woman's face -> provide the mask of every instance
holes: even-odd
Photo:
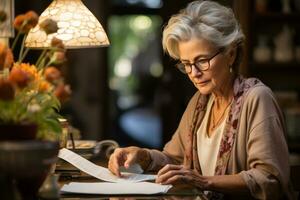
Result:
[[[188,63],[192,64],[198,61],[205,64],[205,60],[209,62],[209,66],[208,70],[201,71],[194,66],[196,65],[191,65],[191,72],[187,74],[190,79],[198,90],[203,94],[217,93],[223,89],[228,82],[232,76],[228,67],[231,66],[234,60],[233,56],[226,53],[219,49],[210,42],[206,40],[193,37],[190,41],[179,42],[178,46],[180,61],[185,64]]]

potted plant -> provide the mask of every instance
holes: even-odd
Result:
[[[37,14],[32,11],[30,11],[23,15],[20,15],[15,18],[14,26],[18,32],[11,49],[5,44],[0,42],[0,140],[18,140],[35,139],[50,140],[57,139],[61,129],[58,118],[62,117],[58,113],[60,106],[60,101],[64,102],[70,96],[70,90],[69,86],[65,84],[60,71],[57,66],[65,61],[65,51],[63,43],[59,39],[53,38],[51,48],[45,49],[37,60],[35,64],[27,63],[23,61],[28,53],[29,49],[24,48],[24,41],[29,30],[37,24],[38,20]],[[49,19],[44,23],[43,28],[47,34],[51,34],[57,30],[57,26],[55,22]],[[18,60],[14,61],[13,52],[19,39],[22,34],[24,39],[19,50]]]
[[[29,50],[24,47],[24,42],[28,31],[36,25],[38,21],[38,16],[34,11],[30,11],[22,15],[17,16],[14,22],[14,26],[18,33],[12,44],[11,48],[7,44],[0,42],[0,173],[0,185],[4,180],[4,185],[13,187],[15,181],[23,199],[36,199],[37,191],[48,173],[52,164],[56,162],[59,146],[58,142],[62,129],[59,120],[61,117],[59,113],[60,105],[67,100],[71,92],[69,86],[64,83],[63,77],[59,69],[59,65],[65,62],[65,49],[63,43],[59,39],[53,38],[50,48],[44,49],[39,57],[34,64],[24,61]],[[56,22],[50,19],[46,19],[41,25],[47,34],[51,34],[57,30]],[[8,192],[0,195],[0,199],[13,199],[13,196],[4,196],[12,193]],[[5,20],[5,12],[0,10],[0,24]],[[13,52],[18,52],[18,59],[14,59]],[[18,50],[17,47],[22,36],[24,37]]]

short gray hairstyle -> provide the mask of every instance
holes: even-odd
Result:
[[[234,69],[238,64],[239,66],[242,55],[242,45],[244,41],[244,35],[234,15],[233,11],[229,8],[212,1],[208,1],[198,0],[199,1],[194,1],[188,4],[186,8],[182,10],[177,14],[172,16],[168,22],[168,24],[164,27],[162,43],[164,51],[168,53],[171,57],[175,59],[179,59],[178,48],[178,43],[184,41],[188,41],[194,36],[205,39],[211,42],[215,45],[220,48],[225,48],[233,44],[237,44],[237,57],[234,64]]]

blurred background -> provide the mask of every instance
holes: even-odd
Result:
[[[168,141],[176,129],[179,121],[188,101],[195,91],[193,86],[185,75],[181,74],[174,66],[175,62],[163,53],[161,43],[162,28],[172,14],[176,13],[190,1],[174,0],[83,0],[83,2],[99,20],[103,26],[109,38],[111,45],[105,48],[97,48],[74,50],[68,50],[67,54],[68,61],[64,71],[67,82],[71,85],[73,93],[71,99],[62,109],[62,114],[69,120],[70,124],[79,130],[83,139],[95,140],[114,139],[122,146],[135,145],[152,148],[162,148],[164,143]],[[240,69],[241,73],[248,77],[254,76],[259,78],[273,90],[285,114],[288,131],[288,139],[290,151],[300,153],[300,106],[299,102],[300,82],[300,0],[225,0],[217,2],[232,7],[241,24],[247,38],[244,59]],[[31,10],[36,11],[39,15],[49,5],[51,1],[31,0],[22,1],[18,0],[15,3],[15,15]]]

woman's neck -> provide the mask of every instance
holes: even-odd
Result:
[[[234,77],[230,78],[224,83],[222,88],[221,88],[217,91],[212,93],[212,94],[214,98],[214,106],[218,107],[217,108],[217,109],[227,105],[232,101],[233,95],[233,87]]]

